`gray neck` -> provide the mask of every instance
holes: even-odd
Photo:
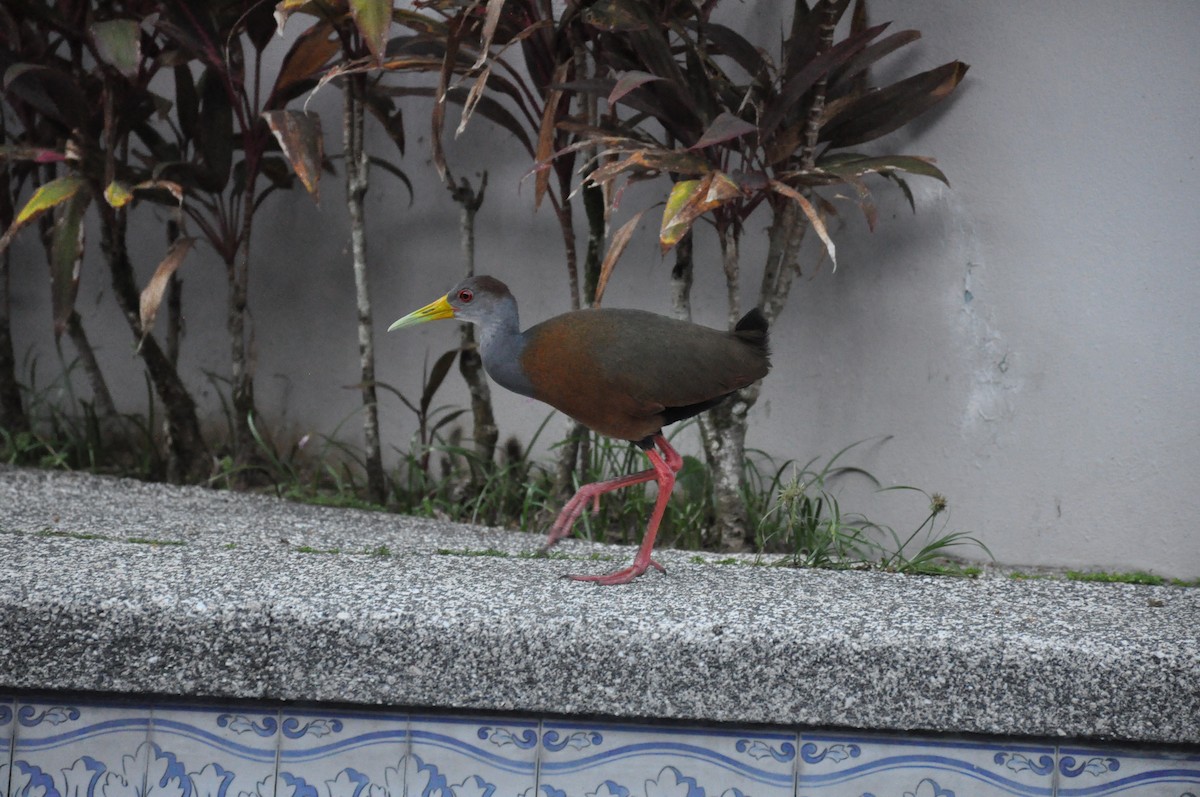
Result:
[[[526,344],[526,339],[519,327],[519,320],[514,299],[506,297],[513,305],[510,312],[497,313],[489,317],[487,322],[479,325],[479,350],[486,371],[493,380],[507,389],[525,396],[533,396],[533,385],[520,369],[520,356]]]

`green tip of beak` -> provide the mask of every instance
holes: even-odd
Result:
[[[397,320],[388,328],[388,332],[435,320],[454,317],[454,310],[448,301],[448,297],[443,297]]]

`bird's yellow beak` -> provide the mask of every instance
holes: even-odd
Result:
[[[388,328],[388,332],[430,321],[454,317],[455,311],[448,301],[448,296],[445,296],[397,320]]]

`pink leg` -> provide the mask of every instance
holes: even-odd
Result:
[[[644,471],[604,481],[582,485],[576,493],[564,506],[552,527],[546,541],[540,550],[544,554],[560,540],[570,535],[572,527],[589,503],[594,503],[593,511],[599,511],[599,497],[607,492],[645,482],[656,478],[656,471],[651,469]]]
[[[631,566],[603,576],[583,575],[570,575],[573,580],[590,581],[604,585],[626,584],[642,574],[651,566],[665,573],[664,568],[651,557],[656,534],[675,482],[675,475],[682,467],[682,459],[661,434],[654,437],[654,442],[662,454],[652,449],[645,452],[653,467],[647,471],[583,487],[564,509],[551,534],[552,540],[569,507],[578,504],[572,509],[573,513],[567,525],[567,529],[589,501],[598,500],[600,494],[622,487],[655,479],[659,488],[655,506],[639,549]],[[604,489],[596,489],[583,494],[588,487]]]

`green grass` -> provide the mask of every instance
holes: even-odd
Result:
[[[35,533],[38,537],[60,538],[90,541],[125,542],[123,543],[157,546],[187,546],[187,541],[140,537],[134,536],[121,538],[108,536],[96,533],[62,531],[49,529],[43,529]]]
[[[1108,572],[1100,571],[1092,572],[1069,570],[1065,573],[1067,580],[1085,582],[1122,583],[1161,586],[1167,584],[1168,580],[1164,577],[1140,571],[1126,572]]]
[[[335,547],[326,549],[317,548],[312,546],[302,545],[296,547],[294,550],[298,553],[317,554],[337,555],[341,553],[340,549]]]
[[[494,548],[478,549],[452,549],[440,548],[435,551],[438,555],[449,556],[509,558],[510,554]]]

